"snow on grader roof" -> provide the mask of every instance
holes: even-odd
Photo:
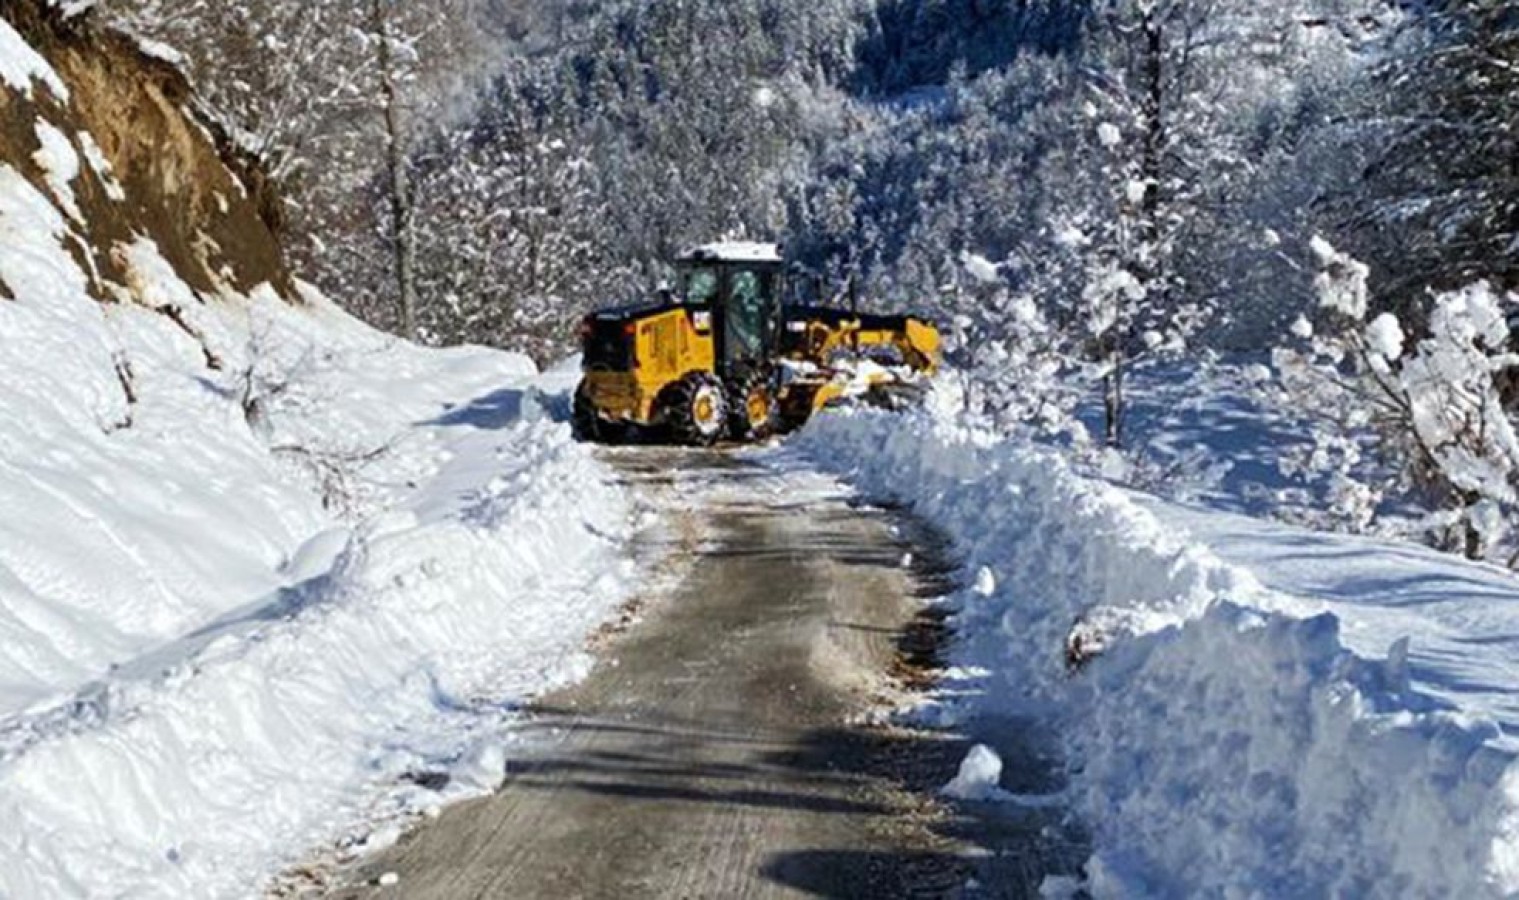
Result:
[[[681,261],[772,263],[779,263],[783,261],[779,246],[773,243],[747,242],[718,242],[695,247],[680,256]]]

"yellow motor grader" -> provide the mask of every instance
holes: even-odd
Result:
[[[618,442],[639,433],[660,433],[679,443],[707,446],[723,438],[751,442],[800,425],[826,405],[852,393],[886,392],[934,371],[940,363],[940,336],[934,325],[919,317],[870,315],[820,306],[786,305],[785,264],[774,244],[722,243],[695,248],[675,260],[676,282],[654,304],[610,309],[588,315],[581,324],[583,378],[573,400],[574,427],[582,440]]]

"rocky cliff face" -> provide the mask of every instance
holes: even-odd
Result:
[[[89,292],[102,301],[162,306],[132,270],[129,248],[147,238],[203,303],[227,289],[243,294],[266,283],[283,296],[296,297],[278,242],[278,201],[256,165],[209,118],[197,113],[191,85],[174,63],[142,49],[134,39],[101,26],[87,9],[70,14],[70,5],[41,0],[0,0],[0,161],[55,204],[68,229],[61,238],[90,278]],[[16,298],[27,286],[4,284],[0,296]]]

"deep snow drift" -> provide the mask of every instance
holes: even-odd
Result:
[[[1095,837],[1089,887],[1097,896],[1499,896],[1519,890],[1519,772],[1513,761],[1519,669],[1511,638],[1519,632],[1519,591],[1508,574],[1409,547],[1324,535],[1179,507],[1073,475],[1059,457],[959,427],[950,418],[858,411],[820,417],[799,439],[807,455],[876,494],[900,498],[956,537],[973,581],[957,598],[956,705],[938,716],[973,718],[981,712],[1040,713],[1067,738],[1071,773],[1070,805]]]

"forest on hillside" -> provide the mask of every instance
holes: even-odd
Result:
[[[0,821],[0,898],[565,897],[1519,898],[1519,0],[0,0]]]
[[[486,343],[553,360],[573,350],[573,324],[585,310],[652,292],[679,247],[720,236],[784,243],[801,285],[830,296],[853,290],[867,305],[928,313],[945,328],[967,411],[1006,431],[1024,430],[1102,455],[1145,453],[1128,432],[1130,393],[1147,375],[1233,362],[1249,399],[1297,420],[1302,440],[1278,464],[1313,487],[1326,509],[1319,524],[1366,531],[1393,512],[1424,539],[1474,557],[1507,556],[1519,474],[1507,291],[1519,286],[1519,9],[1516,0],[785,0],[343,0],[315,5],[297,0],[104,0],[117,23],[182,59],[208,103],[266,164],[282,188],[285,240],[306,276],[368,322],[431,344]]]

